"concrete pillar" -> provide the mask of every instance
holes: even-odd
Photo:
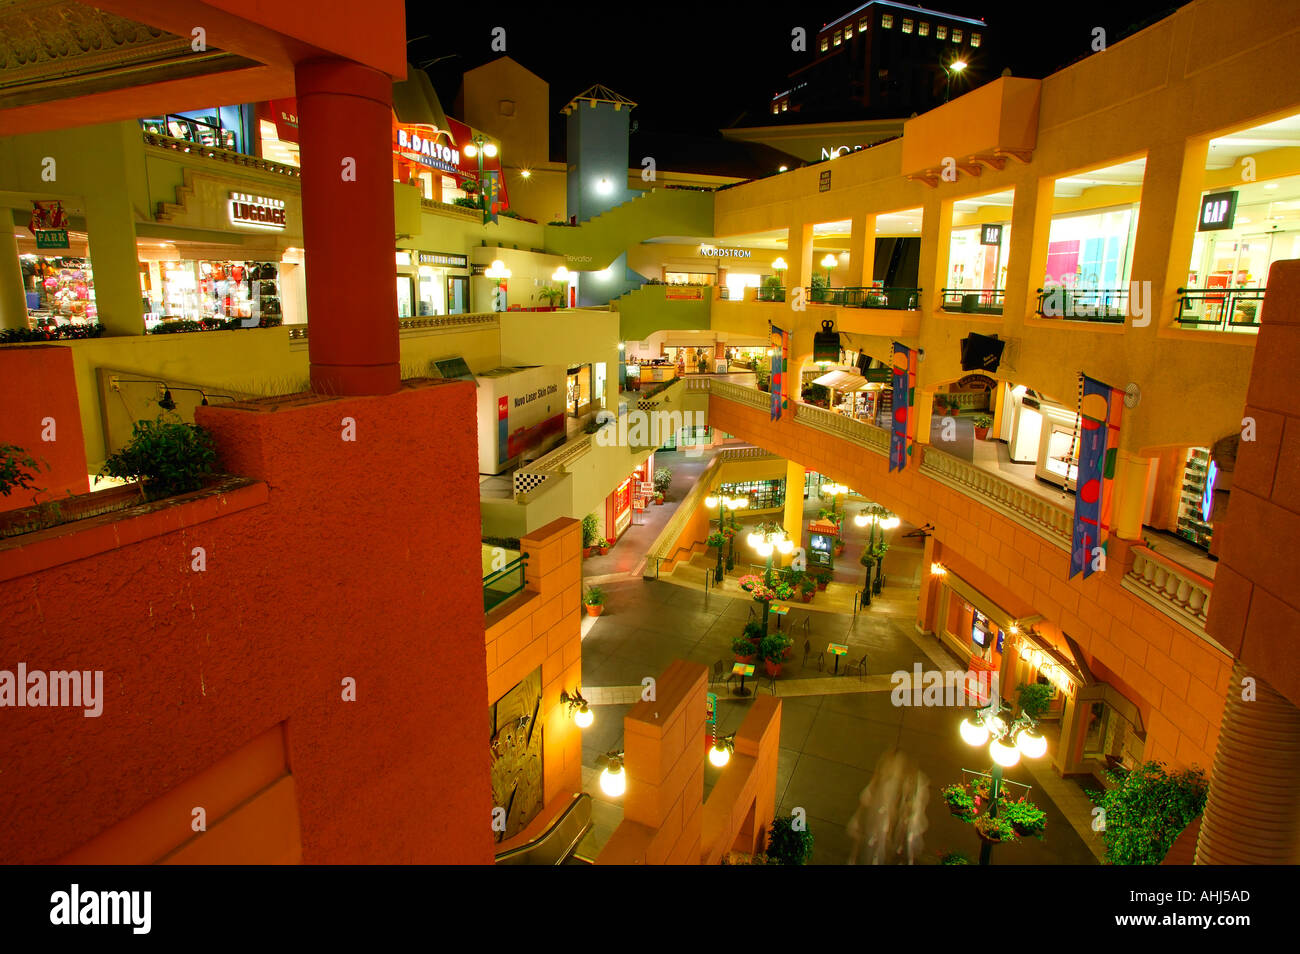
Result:
[[[851,220],[851,232],[849,254],[849,261],[844,284],[849,287],[863,287],[871,284],[874,268],[876,214],[863,213],[854,215]]]
[[[1294,796],[1300,784],[1300,710],[1243,664],[1238,661],[1233,670],[1210,779],[1210,790],[1197,843],[1195,863],[1219,865],[1263,864],[1300,865],[1300,804]],[[1247,679],[1253,679],[1253,696],[1243,700],[1243,683]]]
[[[919,589],[916,627],[921,633],[932,634],[935,629],[934,621],[940,588],[939,578],[930,573],[930,567],[936,560],[936,546],[932,536],[926,536],[920,570],[921,580]]]
[[[1154,337],[1163,323],[1167,324],[1174,313],[1178,287],[1186,282],[1199,213],[1201,189],[1204,183],[1208,140],[1156,144],[1147,154],[1141,196],[1141,212],[1134,238],[1131,280],[1150,284],[1149,305],[1155,311],[1137,319],[1146,324],[1129,326],[1144,329],[1143,333]],[[1140,303],[1145,304],[1149,301],[1143,292]]]
[[[105,328],[106,334],[116,336],[144,334],[142,294],[139,281],[139,259],[136,241],[134,208],[126,189],[93,189],[84,196],[88,238],[88,252],[94,275],[94,294],[98,320]],[[109,162],[115,158],[111,149],[105,152]]]
[[[1151,475],[1153,459],[1132,454],[1121,450],[1118,455],[1114,485],[1114,494],[1110,524],[1112,531],[1122,538],[1132,540],[1140,540],[1148,486]]]
[[[793,543],[796,549],[803,546],[803,489],[805,478],[805,468],[794,461],[786,460],[786,489],[783,519],[783,525],[786,535]]]
[[[813,224],[800,222],[788,226],[788,250],[785,257],[788,267],[784,277],[787,288],[791,288],[810,285],[814,267],[813,258]],[[787,304],[792,296],[787,293]]]
[[[309,349],[312,388],[321,393],[352,395],[394,393],[400,384],[398,323],[395,278],[395,225],[391,164],[391,76],[337,57],[300,62],[295,73],[300,121],[303,224],[310,323]]]
[[[18,250],[11,210],[0,206],[0,329],[26,329],[28,325],[25,291],[18,254]]]

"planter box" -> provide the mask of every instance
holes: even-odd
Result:
[[[764,660],[764,666],[765,670],[769,676],[774,677],[779,676],[782,670],[782,663],[769,660]]]
[[[974,430],[974,435],[976,440],[985,441],[989,432],[989,428],[985,427],[985,428],[976,427]]]
[[[809,603],[813,600],[816,590],[812,591],[801,591],[801,601],[804,603]]]
[[[50,523],[50,528],[69,525],[92,516],[124,510],[132,506],[145,504],[139,484],[128,484],[48,502],[45,510],[38,506],[21,508],[0,513],[0,538],[11,539],[25,534],[10,534],[24,526],[46,519],[55,512],[51,505],[57,505],[60,518],[57,523]],[[37,532],[45,526],[27,532]]]
[[[828,582],[817,581],[817,589],[820,591],[825,591],[827,588],[829,580]]]

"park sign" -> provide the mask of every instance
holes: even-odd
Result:
[[[68,233],[67,229],[56,229],[52,230],[35,230],[36,248],[41,249],[66,249],[70,248]]]
[[[33,211],[29,222],[28,229],[36,239],[37,247],[43,249],[66,249],[70,247],[67,227],[68,221],[66,212],[58,200],[33,201]]]

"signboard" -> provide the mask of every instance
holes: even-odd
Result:
[[[70,248],[67,229],[59,229],[57,230],[35,230],[36,245],[38,249],[66,249]]]
[[[460,173],[460,152],[449,132],[428,124],[399,124],[395,129],[394,151],[407,160],[428,167],[451,173]]]
[[[463,254],[427,252],[418,252],[418,265],[441,266],[459,268],[468,268],[468,257]]]
[[[825,146],[821,146],[821,159],[833,159],[848,153],[862,150],[866,147],[862,144],[850,146],[848,145],[842,145],[830,147]]]
[[[1234,222],[1238,193],[1234,191],[1207,194],[1202,199],[1197,231],[1210,231],[1232,229]]]
[[[829,568],[833,565],[832,550],[836,538],[830,535],[818,533],[809,533],[809,548],[807,556],[809,564]]]
[[[1209,465],[1201,503],[1201,518],[1204,523],[1210,524],[1213,513],[1213,499],[1218,477],[1218,467],[1216,461],[1211,458]]]
[[[715,257],[748,258],[752,257],[752,250],[735,248],[717,248],[709,246],[700,246],[699,255],[707,257]]]
[[[1000,224],[984,224],[981,229],[981,235],[980,244],[986,246],[1000,246],[1002,241],[1002,232],[1003,226]]]
[[[826,192],[830,190],[831,186],[831,169],[821,171],[820,175],[819,184],[819,192]]]
[[[717,719],[717,695],[711,692],[706,694],[706,723],[711,726],[715,726]]]
[[[284,231],[286,227],[285,201],[262,196],[258,196],[237,192],[229,192],[229,216],[231,224],[238,227],[263,230]]]

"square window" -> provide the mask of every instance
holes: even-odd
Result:
[[[858,22],[858,32],[863,33],[867,31],[868,27],[868,17],[863,16]]]
[[[919,24],[918,31],[918,35],[922,37],[929,36],[930,26],[928,22],[923,21]]]
[[[946,25],[938,25],[936,28],[936,39],[943,40],[947,38],[947,29]]]
[[[842,33],[840,30],[836,30],[833,35],[833,45],[837,46],[841,45],[842,41]]]
[[[829,46],[828,38],[823,36],[820,40],[820,51],[824,52],[828,50]]]
[[[853,28],[851,24],[847,25],[843,28],[843,35],[846,40],[852,38],[853,34]]]
[[[913,20],[905,17],[902,21],[901,30],[904,34],[911,34],[913,31]]]
[[[781,111],[783,112],[788,111],[788,102],[783,102],[781,105]]]
[[[970,46],[973,48],[978,48],[981,43],[981,34],[977,33],[972,33],[970,39]]]
[[[889,14],[883,14],[881,18],[881,26],[885,29],[890,29],[893,25],[893,16]]]
[[[958,44],[962,41],[963,31],[959,29],[955,29],[952,34],[952,43]]]
[[[773,104],[772,109],[772,113],[776,115],[779,111],[779,107],[777,104]]]

